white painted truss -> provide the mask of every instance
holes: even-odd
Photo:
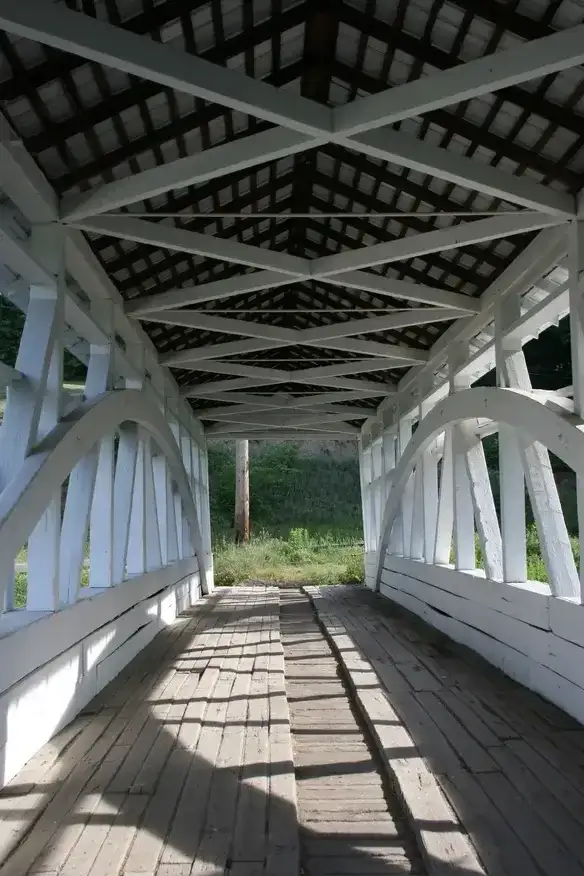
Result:
[[[209,513],[207,459],[204,433],[168,372],[163,369],[147,336],[125,315],[120,296],[80,233],[57,222],[57,199],[24,150],[4,128],[0,151],[10,170],[0,181],[9,198],[1,213],[0,253],[4,268],[2,293],[26,313],[15,366],[2,365],[1,376],[6,392],[0,431],[0,601],[4,608],[0,630],[11,627],[16,608],[20,627],[44,614],[58,612],[147,576],[167,574],[166,581],[174,586],[188,572],[193,592],[209,592],[213,587]],[[84,385],[68,387],[62,382],[65,349],[87,366]]]
[[[153,613],[164,614],[159,592],[175,597],[182,580],[196,581],[189,598],[213,587],[206,441],[254,437],[263,440],[359,439],[367,583],[475,649],[583,720],[584,716],[584,643],[583,570],[576,565],[550,460],[551,452],[576,473],[581,553],[584,546],[584,340],[582,198],[463,156],[389,127],[393,123],[584,63],[584,25],[417,80],[332,110],[229,70],[46,0],[0,0],[0,28],[272,123],[275,127],[71,196],[61,202],[13,133],[0,119],[0,231],[1,293],[27,314],[16,364],[0,364],[0,385],[8,394],[0,434],[0,632],[23,628],[25,645],[32,621],[50,618],[49,633],[20,662],[17,675],[0,660],[0,694],[60,654],[55,643],[71,627],[63,649],[84,645],[80,660],[103,647],[104,660],[112,658],[121,628],[133,636]],[[496,198],[512,207],[495,215],[311,260],[280,252],[111,211],[330,143]],[[408,302],[391,313],[299,330],[183,309],[294,283],[313,282]],[[246,267],[251,273],[125,303],[91,249],[84,231]],[[477,301],[451,289],[387,278],[370,269],[536,231],[536,238]],[[573,386],[557,392],[533,390],[522,346],[569,313],[571,318]],[[299,345],[364,357],[306,368],[256,367],[235,357]],[[237,339],[156,353],[139,321],[195,328]],[[453,323],[429,349],[362,337],[443,320]],[[527,580],[526,495],[536,524],[546,580]],[[63,387],[64,350],[88,365],[85,386],[77,393]],[[496,503],[482,442],[498,434],[499,494]],[[179,390],[168,368],[219,375],[221,379],[199,380]],[[214,403],[201,415],[214,423],[203,430],[187,403],[190,397]],[[371,397],[382,401],[375,415],[359,426],[367,411],[358,403]],[[77,707],[113,670],[103,670],[75,701]],[[477,387],[476,381],[496,368],[497,386]],[[313,387],[299,395],[277,391],[289,383]],[[400,382],[376,374],[404,368]],[[109,623],[112,638],[94,640]]]
[[[405,376],[394,393],[364,425],[359,437],[367,584],[479,652],[514,677],[537,690],[582,720],[584,713],[584,674],[574,666],[581,663],[584,634],[582,564],[578,569],[549,455],[553,454],[574,472],[579,514],[580,542],[584,526],[581,494],[584,472],[584,430],[578,384],[584,347],[579,322],[584,289],[581,252],[582,228],[576,220],[560,230],[543,232],[484,296],[481,314],[452,326],[435,346],[422,368]],[[533,390],[522,346],[567,314],[571,318],[573,385],[557,391]],[[528,575],[526,532],[526,499],[530,505],[543,563],[532,581]],[[494,483],[486,464],[483,441],[493,435],[498,435],[498,477]],[[497,378],[496,387],[472,386],[495,366]]]

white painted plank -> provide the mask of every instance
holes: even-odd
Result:
[[[527,434],[519,433],[518,437],[523,464],[524,472],[541,547],[553,590],[556,595],[572,598],[579,597],[579,579],[550,460],[548,451],[541,443],[531,440]],[[508,355],[505,359],[505,380],[509,386],[529,391],[532,386],[523,351]]]
[[[111,587],[114,582],[114,485],[115,463],[115,440],[113,435],[102,439],[99,446],[97,468],[90,520],[90,566],[89,577],[90,587]]]
[[[576,210],[575,199],[572,195],[556,191],[527,177],[512,176],[487,163],[442,148],[395,130],[384,128],[355,136],[347,143],[350,147],[375,158],[390,162],[423,174],[428,174],[489,196],[513,203],[530,210],[537,210],[565,216],[574,215]]]
[[[454,492],[452,442],[452,434],[449,428],[444,435],[444,448],[440,478],[440,486],[436,528],[436,534],[433,558],[432,562],[438,564],[445,564],[450,562],[450,557],[454,520]]]
[[[153,198],[168,191],[180,189],[234,173],[254,166],[287,157],[307,148],[310,138],[297,132],[276,127],[265,131],[224,143],[193,155],[160,165],[122,179],[106,184],[81,195],[77,195],[64,201],[62,213],[65,220],[75,220],[119,209],[135,202]]]
[[[113,584],[119,584],[125,578],[129,536],[129,529],[135,478],[138,449],[138,438],[136,428],[125,427],[120,430],[119,436],[114,483],[114,545]]]
[[[127,302],[125,309],[127,314],[138,318],[145,314],[221,299],[225,299],[242,294],[285,285],[293,281],[288,276],[272,271],[254,271],[254,272],[194,286],[189,286],[163,293],[154,294]]]
[[[349,135],[417,116],[442,107],[449,106],[533,79],[537,79],[584,62],[584,26],[579,26],[499,52],[422,77],[380,93],[338,108],[334,112],[334,131],[345,135]]]
[[[27,0],[25,8],[6,0],[0,0],[0,26],[9,32],[87,59],[178,91],[281,125],[314,135],[328,131],[331,117],[324,108],[289,92],[283,101],[280,91],[269,85],[181,51],[176,48],[114,26],[104,21],[38,0]]]
[[[398,240],[322,257],[312,263],[312,275],[316,277],[400,261],[435,252],[444,251],[552,226],[562,221],[558,216],[518,212],[512,215],[502,215],[463,223],[446,228],[418,234],[412,234]]]
[[[460,433],[460,428],[454,425],[452,433],[454,519],[454,541],[455,563],[457,570],[475,569],[474,514],[466,457],[466,443],[464,438]]]
[[[459,432],[466,445],[465,458],[477,531],[482,550],[486,573],[489,578],[495,580],[502,580],[503,576],[502,551],[501,536],[484,451],[481,440],[472,435],[468,426],[459,426]]]
[[[305,260],[298,257],[253,246],[233,240],[206,235],[165,224],[157,223],[120,214],[78,220],[70,224],[83,230],[171,250],[189,253],[195,255],[203,255],[223,261],[237,263],[253,267],[266,269],[295,277],[302,275],[309,279],[310,273]]]

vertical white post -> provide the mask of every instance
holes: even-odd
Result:
[[[375,549],[375,538],[376,534],[375,519],[375,510],[374,506],[372,485],[373,481],[373,471],[372,448],[370,446],[365,449],[363,456],[363,470],[364,478],[366,510],[368,541],[367,548],[372,551]]]
[[[31,250],[55,275],[55,285],[43,287],[31,287],[29,309],[39,305],[41,309],[47,311],[47,325],[44,332],[38,333],[46,338],[46,329],[52,325],[52,343],[43,349],[42,340],[40,336],[39,354],[49,354],[48,370],[35,435],[31,434],[26,453],[30,450],[33,443],[45,437],[58,424],[62,413],[64,307],[64,242],[63,229],[57,226],[39,226],[32,229],[31,240]],[[59,487],[28,539],[27,606],[28,610],[55,610],[59,604],[61,512],[61,488]]]
[[[440,487],[433,562],[437,564],[448,565],[450,561],[454,520],[454,485],[452,443],[452,429],[447,429],[444,434],[444,445],[441,468],[440,481]]]
[[[183,433],[181,436],[180,446],[183,463],[185,469],[190,490],[193,491],[192,472],[191,441],[190,437]],[[193,557],[194,553],[194,548],[192,543],[191,532],[186,515],[183,515],[182,520],[182,554],[183,558]],[[200,521],[198,526],[201,528]]]
[[[525,582],[527,578],[525,492],[525,482],[522,458],[519,443],[515,429],[501,423],[498,434],[499,462],[499,480],[503,578],[504,582]],[[520,315],[520,299],[518,295],[510,295],[500,303],[495,316],[495,339],[497,382],[503,388],[508,385],[505,378],[507,356],[521,351],[520,343],[508,340],[505,336],[505,331]]]
[[[570,326],[574,413],[580,417],[584,417],[584,299],[583,295],[584,267],[584,221],[573,220],[569,226],[569,238]],[[579,585],[572,597],[581,602],[584,594],[584,479],[577,475],[576,482],[580,564],[579,573]]]
[[[202,534],[203,504],[200,451],[196,442],[192,438],[191,443],[192,479],[197,517]]]
[[[550,579],[550,586],[554,595],[576,600],[580,600],[580,583],[548,452],[546,448],[526,435],[519,434],[520,449],[527,486],[537,528],[540,544]],[[524,390],[531,390],[532,386],[523,350],[505,357],[505,378],[509,386]]]
[[[363,446],[363,436],[359,436],[359,443],[358,447],[362,513],[363,530],[364,552],[365,583],[370,588],[374,583],[370,580],[369,569],[372,565],[371,556],[371,540],[370,495],[369,485],[370,475],[370,449]]]
[[[97,452],[98,457],[94,491],[90,521],[89,583],[91,588],[107,588],[114,584],[114,487],[115,465],[115,435],[102,438]]]
[[[382,522],[383,506],[382,500],[383,480],[382,439],[378,438],[373,443],[371,449],[372,479],[371,485],[372,497],[372,501],[374,512],[374,522],[375,528],[374,545],[375,551],[380,542]]]
[[[393,474],[396,464],[396,436],[390,432],[386,432],[383,437],[383,452],[384,474],[384,507],[391,491],[393,480]]]
[[[421,461],[415,467],[413,479],[414,480],[413,489],[412,516],[411,533],[409,547],[409,555],[412,559],[419,560],[423,560],[425,539],[424,526],[424,509],[423,507],[425,498],[423,490],[423,475]]]
[[[158,518],[156,496],[154,482],[152,440],[146,435],[144,441],[144,523],[145,545],[145,556],[146,570],[151,571],[160,568],[162,564],[161,541]]]
[[[133,486],[131,497],[131,508],[129,526],[129,533],[126,562],[126,570],[129,575],[143,574],[147,569],[146,556],[146,515],[145,511],[146,489],[146,441],[143,434],[139,434]]]
[[[398,551],[406,558],[409,554],[413,516],[414,488],[414,472],[411,473],[404,487],[401,504],[401,546],[399,543],[400,532],[398,527],[397,535],[398,543]],[[400,418],[398,425],[398,437],[399,453],[400,459],[404,454],[412,435],[412,423],[411,419]]]
[[[90,515],[89,576],[89,587],[94,588],[106,588],[114,585],[114,498],[115,452],[116,437],[112,434],[104,437],[97,448],[97,465],[93,498]],[[106,378],[106,384],[95,388],[95,395],[112,388],[111,380],[116,366],[114,337],[115,333],[114,306],[112,301],[92,301],[92,311],[99,320],[100,324],[107,330],[111,341],[109,348],[102,348],[102,352],[105,356],[105,349],[109,349],[109,372]],[[97,356],[98,351],[92,348],[91,356]],[[86,385],[86,397],[90,388]]]
[[[177,541],[178,559],[183,559],[186,555],[183,548],[183,534],[184,530],[183,523],[183,515],[182,502],[180,495],[177,491],[173,491],[174,516],[177,536]],[[181,439],[182,431],[181,427],[178,421],[170,419],[170,428],[174,435],[178,450],[182,457],[182,443]]]
[[[155,454],[152,458],[154,485],[160,542],[162,565],[167,565],[169,561],[168,556],[169,533],[168,528],[169,523],[168,508],[169,485],[166,458],[161,454]]]
[[[173,497],[175,513],[175,517],[177,528],[177,536],[178,558],[182,559],[186,557],[185,549],[183,545],[183,536],[184,530],[183,525],[182,502],[179,492],[174,492]]]
[[[466,442],[459,426],[452,426],[453,484],[454,510],[454,534],[455,568],[459,570],[467,570],[474,569],[476,564],[474,537],[474,516],[470,485],[467,467],[466,450]],[[457,372],[458,366],[468,358],[468,348],[458,348],[450,351],[449,361],[450,383],[450,392],[452,393],[469,388],[470,383],[466,377],[461,377]]]
[[[114,585],[122,582],[126,574],[126,567],[129,539],[129,530],[138,452],[138,429],[133,426],[125,426],[120,429],[114,481],[114,547],[113,580]]]
[[[362,435],[359,439],[359,461],[363,525],[364,547],[366,552],[369,550],[371,537],[370,530],[370,518],[368,488],[368,470],[370,463],[368,460],[369,449],[363,447]]]
[[[209,475],[209,465],[208,456],[206,448],[200,447],[200,474],[202,497],[202,517],[200,524],[205,555],[204,559],[205,565],[205,573],[207,592],[211,592],[213,588],[213,564],[212,541],[210,506]]]
[[[78,595],[82,572],[98,463],[98,446],[96,445],[75,467],[70,475],[63,517],[60,550],[60,599],[62,604],[75,602]],[[107,389],[110,370],[110,347],[91,347],[90,357],[84,395],[88,398],[95,398]]]
[[[166,506],[167,524],[166,531],[167,535],[166,542],[166,561],[168,564],[175,563],[179,558],[178,535],[177,528],[175,502],[174,492],[172,480],[167,465],[166,470]]]
[[[486,576],[493,580],[502,580],[503,574],[501,536],[483,447],[481,439],[472,433],[467,425],[463,425],[459,427],[460,438],[466,442],[466,461],[468,478],[471,490],[471,496],[475,521],[484,560]]]
[[[421,482],[422,526],[423,536],[422,555],[426,563],[433,563],[435,547],[438,510],[438,459],[435,442],[423,454],[419,462]],[[420,400],[419,411],[420,421],[432,408],[423,400],[429,388],[425,381],[421,381],[419,387]]]

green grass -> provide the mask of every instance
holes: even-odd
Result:
[[[305,529],[292,529],[287,539],[274,537],[269,534],[261,534],[251,539],[248,544],[237,546],[225,538],[220,538],[215,542],[214,563],[215,583],[219,586],[231,586],[249,580],[271,583],[335,584],[339,583],[362,582],[364,577],[363,546],[349,542],[344,535],[333,530],[319,536],[312,535]]]
[[[274,537],[287,539],[291,529],[302,527],[318,537],[328,530],[355,541],[362,539],[360,487],[357,454],[344,458],[324,454],[312,456],[303,455],[295,444],[273,445],[260,448],[250,444],[250,512],[252,531],[258,535],[268,533]],[[232,444],[209,448],[209,472],[212,527],[215,539],[232,537],[235,488],[234,449]]]
[[[233,445],[210,447],[209,454],[211,513],[214,547],[214,563],[215,581],[218,586],[231,586],[247,580],[283,583],[330,584],[364,580],[359,472],[356,455],[340,458],[332,454],[304,455],[295,444],[271,445],[260,448],[250,444],[250,483],[252,540],[245,546],[234,545],[233,524],[235,481]]]

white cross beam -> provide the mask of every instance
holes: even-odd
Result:
[[[344,321],[325,326],[302,330],[295,330],[243,320],[222,318],[198,312],[180,311],[170,311],[145,316],[146,320],[190,327],[222,334],[244,335],[269,342],[267,349],[289,346],[302,345],[337,349],[347,352],[380,353],[382,358],[393,358],[407,361],[410,355],[410,348],[402,345],[378,344],[369,348],[369,342],[360,340],[350,343],[343,341],[339,344],[336,339],[348,338],[352,335],[381,332],[430,322],[449,321],[455,318],[455,312],[449,309],[430,308],[418,309],[411,308],[407,311],[377,317]],[[258,352],[257,345],[241,341],[239,348],[233,344],[211,346],[193,351],[185,350],[170,354],[164,362],[168,365],[176,365],[195,360],[196,356],[204,357],[204,350],[208,349],[215,354],[211,358],[220,358],[217,352],[220,347],[227,347],[229,356],[241,352]]]
[[[101,212],[244,167],[320,145],[330,140],[367,153],[408,166],[424,166],[427,172],[490,195],[497,191],[506,201],[565,215],[575,215],[576,205],[574,199],[530,181],[509,177],[496,169],[477,166],[474,160],[462,159],[458,169],[443,149],[425,144],[414,145],[412,155],[402,134],[384,130],[393,139],[385,145],[381,139],[367,137],[367,132],[443,107],[574,66],[584,62],[584,26],[572,28],[402,85],[330,111],[290,92],[283,101],[278,89],[112,25],[40,0],[27,0],[26,4],[16,4],[11,0],[0,0],[0,25],[8,31],[183,92],[265,119],[292,131],[293,137],[267,132],[267,136],[240,148],[227,144],[215,148],[202,162],[188,158],[110,185],[63,206],[65,215],[80,217],[95,212]],[[226,149],[213,158],[216,149]]]
[[[271,285],[274,274],[284,275],[286,281],[312,279],[342,285],[344,277],[348,277],[348,284],[354,287],[363,286],[378,294],[384,287],[388,295],[413,290],[409,297],[415,299],[415,284],[396,285],[397,281],[388,281],[383,278],[356,270],[362,268],[404,260],[438,251],[444,251],[555,225],[562,221],[559,217],[546,214],[517,212],[473,221],[429,232],[408,236],[398,240],[311,260],[272,251],[230,240],[225,240],[170,226],[125,216],[110,216],[81,220],[73,224],[85,230],[171,249],[266,269],[270,277],[242,278],[242,287],[258,288],[255,283],[264,281]],[[421,298],[437,304],[441,296],[445,306],[454,306],[464,312],[477,312],[477,303],[465,296],[438,290],[429,293],[422,288]],[[233,292],[234,283],[230,281],[229,292]]]
[[[233,297],[238,295],[305,281],[307,277],[292,278],[273,271],[260,271],[194,286],[189,286],[131,301],[126,304],[126,312],[130,315],[139,318],[146,314]],[[366,291],[378,296],[396,298],[439,306],[470,313],[477,313],[480,309],[480,303],[466,295],[448,290],[386,277],[374,273],[362,271],[351,271],[344,274],[319,277],[319,281],[330,285]]]
[[[80,229],[170,250],[205,256],[222,261],[263,268],[291,277],[303,276],[310,280],[310,270],[306,259],[253,246],[229,239],[224,239],[123,215],[118,215],[82,220],[70,224]]]
[[[274,369],[249,365],[244,362],[202,361],[197,364],[197,371],[265,379],[263,378],[274,377],[274,382],[297,382],[308,383],[322,378],[343,376],[349,374],[369,373],[377,371],[391,370],[395,367],[391,361],[379,359],[372,360],[352,360],[348,362],[336,362],[329,365],[293,370]],[[292,375],[299,379],[294,381],[290,380]]]
[[[343,423],[351,418],[345,414],[324,415],[320,414],[298,413],[298,415],[279,415],[275,414],[267,415],[240,414],[238,418],[231,422],[218,423],[207,428],[209,434],[222,432],[239,431],[242,424],[253,427],[297,428],[320,429],[324,427],[344,428]],[[350,425],[350,431],[354,431],[357,427]]]
[[[552,215],[524,212],[516,212],[472,221],[424,233],[409,235],[403,238],[311,260],[242,243],[122,215],[85,219],[71,224],[83,230],[169,249],[265,269],[299,279],[320,280],[332,275],[407,259],[549,227],[559,224],[561,219]]]
[[[280,444],[283,440],[296,442],[300,440],[313,441],[317,439],[354,440],[359,439],[359,432],[348,434],[337,430],[333,431],[309,431],[304,429],[288,430],[274,428],[263,431],[257,431],[250,427],[241,426],[240,431],[226,435],[221,433],[207,436],[209,441],[216,441],[235,440],[239,438],[257,441],[276,441]]]
[[[197,364],[197,369],[217,373],[243,375],[232,380],[213,381],[198,387],[187,387],[180,393],[188,398],[194,395],[202,397],[200,392],[230,392],[235,390],[289,383],[311,384],[336,388],[369,391],[377,391],[378,384],[370,381],[356,379],[343,375],[381,370],[394,367],[378,359],[375,363],[369,361],[363,362],[339,363],[332,365],[306,369],[290,370],[263,368],[248,366],[242,363],[202,362]],[[395,384],[382,383],[383,395],[395,393]]]
[[[214,420],[226,422],[241,422],[241,416],[265,414],[271,410],[284,411],[288,417],[295,407],[294,398],[287,397],[288,401],[284,401],[277,407],[267,409],[263,406],[251,405],[219,406],[198,411],[197,416],[202,420]],[[331,415],[340,415],[341,419],[347,420],[354,419],[367,419],[372,413],[372,409],[354,406],[324,405],[310,405],[299,409],[308,414]]]
[[[224,406],[220,409],[226,411],[234,410],[242,404],[260,408],[267,410],[281,409],[284,401],[289,409],[304,407],[312,408],[316,406],[334,404],[345,402],[360,401],[365,399],[378,397],[384,394],[384,385],[380,384],[372,391],[364,391],[360,389],[355,391],[340,391],[299,396],[293,396],[282,393],[275,393],[270,395],[220,392],[209,391],[205,386],[187,388],[188,397],[229,403],[229,406]],[[197,412],[197,416],[202,416],[202,412]]]
[[[478,97],[584,63],[584,25],[573,28],[499,52],[431,74],[336,109],[334,113],[334,131],[349,135],[363,132]]]
[[[313,135],[330,131],[331,117],[321,106],[288,92],[284,101],[278,89],[192,55],[86,15],[40,0],[28,0],[20,5],[8,0],[0,0],[0,26],[9,32],[82,57],[94,62],[196,97],[290,128]]]

